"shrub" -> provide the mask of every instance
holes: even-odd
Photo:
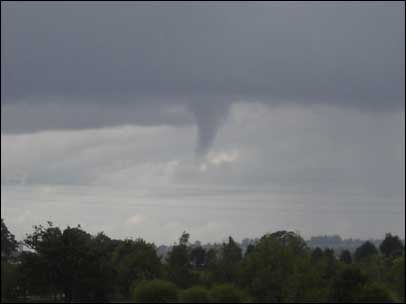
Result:
[[[333,283],[330,297],[333,302],[354,302],[363,289],[364,286],[367,282],[367,278],[364,273],[362,273],[360,269],[355,267],[348,267],[340,273]]]
[[[390,271],[390,280],[391,284],[402,302],[405,302],[405,257],[404,255],[394,260],[393,264]]]
[[[2,260],[1,263],[1,290],[2,300],[5,299],[12,299],[17,297],[18,295],[18,288],[17,290],[19,276],[18,278],[18,270],[16,265],[12,264],[7,261]]]
[[[394,303],[394,301],[388,290],[384,288],[384,287],[375,283],[371,283],[373,284],[366,284],[361,292],[361,294],[359,297],[358,302],[365,303]]]
[[[138,284],[136,286],[133,290],[133,299],[138,303],[176,303],[178,296],[178,291],[177,287],[173,283],[165,281],[159,280],[153,280],[149,281],[142,281]]]
[[[216,303],[242,303],[243,301],[243,296],[242,294],[237,288],[230,284],[222,284],[212,288],[210,292],[210,298],[211,302]]]
[[[209,297],[208,292],[205,287],[195,286],[181,292],[180,296],[179,297],[180,303],[208,303],[209,301]]]

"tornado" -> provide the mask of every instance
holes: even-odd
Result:
[[[196,99],[191,102],[190,107],[195,119],[197,130],[197,139],[195,154],[197,158],[201,158],[207,155],[213,144],[216,136],[227,116],[230,110],[231,102],[228,100],[215,99],[214,102],[211,97],[210,99]]]

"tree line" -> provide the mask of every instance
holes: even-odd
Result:
[[[231,237],[218,248],[205,249],[201,246],[191,246],[189,233],[184,232],[165,258],[158,257],[156,245],[140,239],[113,240],[103,233],[92,235],[79,226],[62,229],[49,222],[45,225],[34,226],[32,231],[23,241],[24,249],[19,249],[18,243],[1,219],[1,284],[2,302],[31,302],[48,300],[55,302],[120,302],[125,300],[142,303],[193,303],[320,302],[388,302],[405,302],[405,252],[403,242],[396,236],[388,234],[378,248],[370,242],[365,242],[352,253],[346,249],[337,256],[333,249],[309,248],[301,236],[294,232],[280,231],[263,235],[243,253],[239,245]]]

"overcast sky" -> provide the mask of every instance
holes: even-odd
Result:
[[[160,243],[173,243],[184,229],[191,233],[192,240],[221,241],[231,234],[239,240],[282,229],[297,230],[305,237],[321,234],[339,234],[344,237],[377,238],[390,231],[404,237],[405,215],[405,86],[405,7],[403,2],[327,2],[217,3],[101,2],[5,2],[1,2],[1,213],[9,228],[21,239],[34,225],[50,220],[62,226],[79,224],[93,233],[103,231],[114,237],[140,237]]]

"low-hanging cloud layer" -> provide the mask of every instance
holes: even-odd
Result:
[[[176,125],[194,122],[198,127],[197,150],[204,154],[209,148],[218,129],[232,102],[258,100],[266,104],[297,103],[306,106],[310,104],[329,104],[375,110],[400,108],[404,98],[404,33],[404,3],[235,3],[130,3],[126,2],[104,3],[46,3],[20,3],[2,2],[2,133],[19,133],[57,129],[82,129],[129,124],[138,125]]]
[[[142,236],[162,241],[174,240],[186,228],[203,240],[211,240],[235,232],[240,237],[251,236],[275,229],[297,229],[308,235],[329,232],[352,236],[376,237],[387,231],[404,234],[404,156],[405,8],[402,2],[299,3],[281,2],[258,3],[114,2],[4,2],[2,6],[1,97],[1,182],[5,187],[1,210],[10,217],[10,224],[21,236],[33,224],[50,219],[73,225],[76,218],[94,230],[107,230],[117,237],[128,236],[135,227]],[[371,229],[368,217],[381,222]],[[96,205],[98,219],[84,216],[93,213]],[[112,200],[118,212],[111,212]],[[245,216],[248,224],[239,225]]]
[[[196,240],[216,241],[231,234],[239,239],[281,229],[298,230],[306,236],[324,233],[338,233],[346,237],[381,237],[385,230],[404,236],[404,165],[404,113],[373,113],[363,114],[353,111],[321,107],[305,110],[299,107],[270,109],[262,104],[240,103],[233,106],[207,156],[198,161],[193,158],[195,128],[188,126],[122,127],[74,131],[52,131],[20,135],[2,135],[2,212],[19,237],[31,230],[31,225],[51,220],[62,225],[73,225],[80,223],[94,232],[102,230],[116,237],[138,236],[164,243],[175,241],[183,230],[188,230]]]

